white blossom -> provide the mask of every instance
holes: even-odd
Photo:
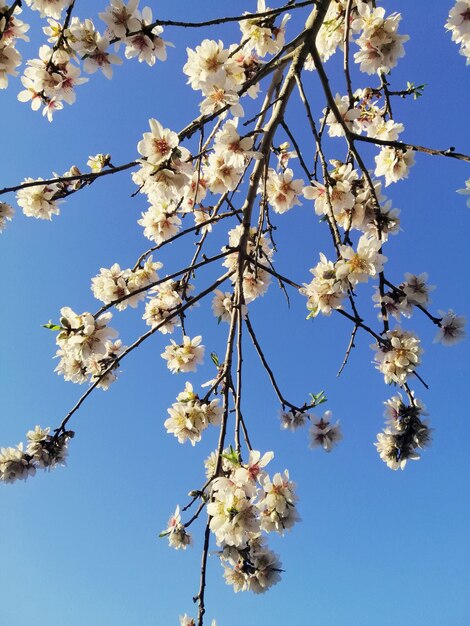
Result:
[[[0,234],[6,227],[7,222],[12,220],[15,212],[12,206],[4,202],[0,202]]]
[[[186,530],[184,526],[181,522],[181,518],[179,506],[177,506],[174,514],[169,519],[167,529],[162,532],[160,536],[168,536],[169,545],[176,549],[181,549],[185,550],[187,546],[192,544],[192,537]]]
[[[415,160],[413,152],[409,150],[406,151],[396,148],[384,146],[375,158],[376,165],[375,176],[385,176],[385,186],[409,176],[409,168],[413,165]]]
[[[314,448],[320,445],[326,452],[330,452],[335,445],[343,438],[342,435],[339,424],[339,420],[334,424],[332,424],[332,412],[327,410],[320,419],[312,417],[313,423],[310,430],[310,447]]]
[[[401,384],[405,383],[408,377],[416,368],[420,363],[420,358],[423,351],[420,345],[420,341],[416,335],[409,331],[399,328],[387,332],[384,338],[388,343],[384,344],[373,344],[372,346],[376,351],[375,358],[376,368],[383,372],[385,383],[388,384],[394,382]]]
[[[439,311],[439,313],[442,317],[439,330],[433,342],[438,342],[448,346],[453,345],[464,339],[466,334],[465,329],[466,321],[465,317],[457,315],[450,308],[447,313],[443,311]]]
[[[281,423],[281,429],[294,431],[303,426],[304,426],[309,418],[309,415],[301,411],[292,409],[289,411],[281,410],[279,416]]]
[[[192,372],[196,371],[197,366],[203,362],[205,347],[200,344],[202,340],[202,336],[197,336],[192,339],[185,335],[182,344],[178,344],[172,339],[170,345],[166,346],[165,351],[161,356],[167,361],[167,367],[172,373],[187,372]]]
[[[296,205],[302,205],[298,198],[304,185],[304,181],[300,179],[293,180],[293,173],[292,169],[288,168],[279,173],[270,168],[268,174],[266,185],[266,194],[268,201],[271,205],[276,213],[282,214]],[[259,191],[264,192],[264,186],[262,182]]]
[[[469,197],[468,196],[466,203],[468,208],[469,207],[470,209],[470,179],[469,179],[465,181],[465,188],[464,188],[457,190],[457,193],[464,195],[468,195]],[[470,7],[469,10],[470,12]]]
[[[24,214],[29,217],[51,220],[53,215],[58,215],[60,211],[58,206],[61,201],[54,198],[58,192],[57,184],[45,185],[38,184],[33,186],[27,187],[19,190],[16,196],[18,204],[22,209]],[[40,182],[44,179],[39,178],[35,180],[31,178],[26,178],[23,183]]]
[[[470,63],[470,0],[458,0],[451,9],[449,13],[448,19],[445,25],[446,29],[452,33],[452,40],[456,43],[460,45],[460,54],[465,57],[468,66]]]

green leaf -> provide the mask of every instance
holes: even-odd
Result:
[[[320,391],[319,393],[315,394],[310,393],[311,403],[317,406],[326,402],[327,402],[327,398],[324,392],[325,391]]]
[[[236,465],[239,465],[239,460],[238,455],[231,445],[230,446],[229,451],[228,453],[223,453],[221,457]]]
[[[52,323],[51,319],[47,324],[42,325],[42,327],[53,331],[58,331],[62,330],[62,327],[56,324]]]
[[[214,363],[216,367],[219,367],[220,365],[219,359],[216,353],[214,352],[212,352],[211,355],[211,359],[213,363]]]

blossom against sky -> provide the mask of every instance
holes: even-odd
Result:
[[[253,303],[253,323],[286,388],[299,397],[325,389],[335,421],[339,418],[344,437],[329,455],[309,447],[308,432],[280,430],[279,408],[265,375],[254,360],[248,371],[252,389],[244,411],[253,414],[255,449],[275,450],[273,473],[289,467],[290,478],[296,482],[301,520],[283,539],[271,542],[284,570],[282,581],[263,598],[233,593],[223,579],[215,557],[209,571],[208,612],[222,626],[235,626],[241,615],[282,626],[287,623],[354,624],[397,624],[406,612],[418,625],[465,624],[469,550],[466,523],[470,509],[463,482],[468,473],[467,347],[464,343],[450,350],[431,343],[435,329],[424,330],[423,371],[431,390],[423,396],[432,420],[434,443],[419,462],[410,462],[404,472],[389,472],[372,445],[383,423],[383,402],[392,396],[371,364],[373,353],[365,336],[361,337],[341,378],[335,379],[350,333],[343,320],[330,317],[306,320],[305,298],[293,298],[290,310],[279,292]],[[187,379],[171,375],[160,356],[170,341],[160,336],[126,361],[119,380],[107,393],[97,391],[75,418],[69,466],[2,490],[2,553],[0,622],[10,626],[47,625],[59,617],[64,625],[176,624],[177,615],[195,611],[190,598],[196,592],[199,557],[197,546],[174,552],[157,536],[188,491],[204,481],[202,461],[215,447],[216,431],[208,428],[198,446],[182,445],[165,431],[168,412]],[[101,181],[60,205],[61,215],[45,222],[25,219],[19,211],[2,236],[0,251],[4,282],[1,376],[2,404],[1,445],[11,445],[36,424],[56,424],[75,402],[81,390],[54,374],[55,336],[40,327],[67,305],[75,312],[96,309],[90,283],[102,268],[130,266],[147,243],[136,220],[145,220],[146,207],[127,172]],[[4,185],[67,170],[74,162],[83,169],[90,154],[110,153],[116,165],[136,157],[145,144],[151,118],[163,124],[150,131],[179,130],[198,114],[200,98],[185,82],[186,47],[196,48],[207,33],[167,28],[163,37],[174,44],[165,63],[156,62],[152,69],[131,59],[114,68],[111,82],[98,73],[77,90],[77,102],[54,113],[53,123],[16,100],[18,80],[1,94],[3,155],[2,169]],[[387,194],[400,209],[402,233],[391,242],[398,282],[405,272],[428,273],[435,307],[468,315],[468,295],[465,288],[467,206],[464,197],[455,193],[469,177],[467,165],[419,155],[408,179],[387,186]],[[424,96],[415,102],[397,102],[396,119],[406,127],[400,136],[418,143],[467,152],[463,113],[469,94],[465,62],[444,26],[451,4],[418,1],[411,8],[407,2],[383,3],[389,11],[403,11],[400,32],[411,36],[391,78],[401,87],[407,80],[426,85]],[[285,273],[304,267],[303,283],[312,279],[308,269],[316,266],[321,237],[312,201],[303,198],[284,215],[285,201],[278,204],[286,228],[277,235]],[[200,6],[162,1],[151,8],[166,18],[201,19],[240,11],[239,1],[207,2]],[[194,343],[202,333],[206,366],[210,368],[209,353],[223,351],[223,334],[209,330],[210,305],[196,309],[187,335]],[[128,342],[146,328],[139,312],[129,308],[119,318],[120,335]],[[235,26],[227,26],[211,37],[229,42],[240,37]],[[189,379],[197,387],[217,372],[199,368]],[[96,13],[96,3],[85,1],[79,7],[81,17]],[[381,262],[374,250],[367,250],[373,273]],[[175,242],[165,261],[183,254],[183,247]],[[296,105],[286,114],[293,128],[298,128]],[[313,78],[305,81],[314,97]],[[273,171],[271,179],[274,191],[279,184]],[[454,278],[463,273],[459,290]],[[344,250],[345,272],[350,255]]]

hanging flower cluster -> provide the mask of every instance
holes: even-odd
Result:
[[[246,464],[239,461],[236,453],[231,450],[223,453],[224,462],[221,466],[221,475],[212,479],[206,493],[210,530],[214,533],[227,584],[233,585],[235,592],[251,590],[256,593],[263,593],[280,580],[281,565],[276,554],[267,548],[262,533],[275,532],[282,535],[299,520],[296,508],[295,484],[289,479],[287,469],[283,474],[277,473],[271,478],[264,469],[274,456],[272,452],[268,452],[263,455],[258,451],[251,450]],[[159,536],[168,536],[170,546],[177,548],[186,547],[191,541],[182,522],[178,506],[175,515],[171,517],[167,529]]]
[[[409,406],[404,402],[402,396],[398,394],[385,402],[386,409],[385,414],[387,419],[386,426],[383,432],[378,434],[375,445],[382,460],[393,470],[401,469],[403,470],[408,460],[416,460],[420,458],[419,450],[429,446],[431,439],[431,431],[426,422],[421,420],[421,416],[426,414],[420,401],[411,396]]]

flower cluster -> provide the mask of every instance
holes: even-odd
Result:
[[[152,24],[152,10],[146,6],[142,11],[138,11],[139,0],[130,0],[126,6],[121,0],[111,0],[111,4],[99,15],[106,25],[106,32],[101,34],[90,19],[81,20],[68,14],[63,24],[59,23],[63,9],[70,4],[67,0],[31,0],[28,4],[34,9],[40,11],[42,17],[48,17],[48,26],[42,28],[52,46],[44,45],[39,49],[39,58],[29,60],[21,80],[25,89],[18,96],[19,101],[30,102],[33,110],[37,110],[44,104],[43,113],[51,122],[54,111],[64,108],[62,103],[72,104],[76,100],[75,87],[87,82],[88,78],[81,76],[81,62],[85,72],[92,74],[99,69],[108,78],[112,77],[112,65],[123,63],[121,57],[108,51],[113,43],[117,51],[122,43],[125,47],[124,54],[126,58],[137,58],[151,66],[158,60],[166,60],[166,50],[165,43],[161,37],[162,27]]]
[[[6,228],[7,222],[12,220],[15,212],[12,206],[7,203],[0,202],[0,234]]]
[[[10,483],[20,480],[25,480],[29,475],[34,475],[37,469],[52,469],[59,465],[65,465],[66,463],[68,441],[74,436],[73,431],[66,431],[50,435],[50,428],[42,429],[39,425],[33,430],[26,433],[27,443],[25,450],[22,442],[15,447],[1,448],[0,453],[0,481]]]
[[[262,457],[259,451],[251,451],[247,464],[240,463],[237,458],[233,451],[227,456],[231,462],[223,474],[212,481],[210,489],[210,501],[207,506],[207,511],[210,517],[210,528],[215,535],[217,544],[221,549],[220,556],[224,569],[224,576],[228,584],[232,585],[236,591],[252,590],[256,593],[264,592],[279,580],[280,566],[277,556],[266,547],[261,536],[262,531],[282,534],[299,520],[295,505],[297,498],[294,491],[294,484],[290,481],[288,472],[275,474],[271,480],[264,468],[274,456],[272,452],[265,453]]]
[[[326,452],[330,452],[337,443],[343,438],[339,424],[339,419],[334,425],[332,422],[332,411],[325,411],[324,415],[320,418],[315,418],[311,415],[310,418],[313,423],[310,430],[311,441],[310,446],[314,448],[320,445]]]
[[[351,164],[345,164],[336,160],[332,160],[333,169],[328,171],[328,177],[326,185],[314,180],[310,185],[303,188],[302,193],[306,199],[313,200],[316,214],[321,216],[334,217],[337,224],[347,233],[351,230],[357,230],[374,236],[385,242],[390,234],[396,234],[399,229],[399,210],[391,208],[391,203],[381,192],[382,184],[377,180],[373,180],[373,189],[364,177],[360,177]]]
[[[384,336],[384,342],[373,344],[372,346],[376,351],[375,357],[376,367],[384,376],[384,380],[386,384],[395,383],[401,385],[405,383],[409,375],[413,373],[420,363],[420,358],[423,351],[421,347],[419,338],[412,332],[397,328],[387,332]]]
[[[402,179],[408,177],[409,169],[414,163],[414,155],[412,151],[391,147],[384,147],[375,158],[376,164],[375,175],[385,177],[385,186]]]
[[[200,105],[201,114],[211,114],[223,108],[229,108],[231,113],[236,117],[244,116],[243,108],[239,103],[238,88],[245,80],[243,68],[237,60],[239,58],[234,55],[235,45],[225,48],[223,42],[206,39],[194,50],[187,47],[188,60],[182,70],[188,77],[188,82],[194,90],[200,90],[205,98]]]
[[[177,395],[176,402],[168,410],[170,417],[165,421],[164,425],[168,433],[177,437],[179,443],[185,443],[188,439],[193,446],[201,439],[202,432],[210,425],[219,425],[221,421],[223,410],[219,405],[219,400],[214,398],[211,402],[202,401],[196,393],[194,393],[192,385],[188,382],[186,382],[184,391]]]
[[[216,318],[220,321],[230,322],[231,316],[233,309],[233,294],[229,292],[223,292],[220,290],[214,290],[214,297],[212,301],[212,310]],[[242,305],[242,317],[245,318],[247,313],[247,309],[246,305]]]
[[[345,37],[345,17],[348,0],[332,0],[329,4],[327,12],[319,31],[316,42],[317,48],[322,61],[328,60],[338,49],[343,50]],[[360,25],[354,18],[358,16],[356,5],[356,0],[351,3],[350,37],[358,34],[360,30]],[[310,70],[314,69],[313,59],[309,55],[305,65],[305,69]]]
[[[198,335],[192,339],[185,335],[182,344],[178,344],[172,339],[170,345],[166,346],[165,352],[161,354],[162,358],[167,361],[167,367],[172,373],[189,372],[195,372],[198,365],[203,362],[205,347],[201,345],[202,337]]]
[[[238,119],[228,120],[216,134],[213,146],[213,150],[205,160],[202,170],[202,177],[203,183],[213,194],[223,194],[229,191],[234,191],[239,184],[247,166],[251,158],[259,159],[261,154],[253,149],[254,140],[252,136],[241,137],[238,132]]]
[[[167,536],[170,546],[176,549],[181,549],[185,550],[187,546],[192,544],[192,537],[186,530],[184,526],[181,522],[181,518],[179,506],[177,506],[174,514],[169,519],[167,529],[160,533],[159,537]]]
[[[246,252],[245,261],[243,264],[243,293],[246,304],[265,294],[271,281],[271,277],[268,271],[259,266],[258,263],[265,264],[269,264],[273,255],[273,251],[266,235],[264,234],[259,235],[258,230],[254,227],[249,229],[245,236],[246,246]],[[233,285],[238,282],[239,262],[239,252],[233,252],[227,256],[223,264],[235,273],[232,278]],[[240,225],[229,231],[229,248],[238,248],[245,234],[243,226]]]
[[[293,409],[289,411],[281,410],[279,415],[281,423],[281,429],[286,430],[294,431],[304,426],[310,417],[307,413]]]
[[[353,0],[350,7],[349,37],[360,49],[354,53],[354,61],[358,64],[361,71],[370,75],[378,73],[388,73],[396,66],[398,59],[404,55],[403,43],[410,38],[406,35],[399,35],[397,31],[402,16],[397,13],[393,13],[386,17],[384,8],[371,7],[371,3],[363,0]],[[317,37],[317,47],[321,58],[324,62],[339,49],[343,50],[344,46],[346,25],[345,20],[348,0],[333,0],[329,5],[328,10]],[[312,58],[308,57],[305,68],[313,71],[314,65]]]
[[[38,219],[51,220],[53,215],[58,215],[60,212],[59,206],[60,201],[57,198],[61,190],[59,184],[53,183],[54,184],[44,185],[39,184],[21,189],[18,191],[16,196],[18,205],[22,208],[24,214],[29,217],[33,217]],[[24,183],[40,182],[42,179],[35,180],[31,178],[25,178]]]
[[[332,137],[341,137],[344,133],[344,126],[350,132],[357,134],[365,132],[368,137],[393,141],[398,140],[399,135],[404,129],[403,125],[385,117],[387,112],[386,107],[379,107],[373,99],[373,95],[380,93],[367,90],[356,90],[352,103],[348,96],[341,96],[336,93],[335,100],[337,113],[329,109],[323,109],[324,116],[320,123],[325,123],[328,129],[328,134]],[[374,172],[376,176],[385,176],[385,186],[409,176],[409,169],[414,165],[414,155],[412,151],[388,146],[383,146],[375,159],[376,167]],[[350,170],[348,183],[357,180],[357,175],[349,165]],[[340,118],[336,117],[338,112]]]
[[[301,293],[307,297],[307,307],[310,313],[309,317],[314,317],[321,313],[325,315],[330,315],[332,310],[341,308],[343,300],[351,287],[361,282],[367,282],[370,277],[376,277],[382,270],[386,257],[380,253],[381,242],[370,235],[362,235],[355,250],[353,247],[344,245],[340,247],[340,258],[334,263],[320,253],[320,261],[311,271],[314,276],[313,280],[300,289]]]
[[[22,9],[17,4],[10,15],[11,7],[4,0],[0,0],[0,89],[5,89],[8,85],[8,76],[17,76],[16,68],[21,64],[22,57],[16,48],[16,41],[20,39],[26,41],[30,41],[25,33],[29,30],[29,25],[20,20],[17,16],[21,13]]]
[[[399,35],[397,31],[402,16],[396,12],[385,18],[385,9],[381,7],[373,8],[366,2],[356,1],[358,16],[356,22],[353,22],[353,30],[361,29],[362,33],[356,42],[360,50],[354,54],[355,62],[360,64],[360,70],[368,74],[383,73],[388,73],[396,66],[398,59],[404,55],[403,43],[409,39],[409,35]]]
[[[139,187],[139,191],[147,196],[150,206],[148,210],[142,214],[142,219],[137,222],[144,227],[144,235],[159,245],[172,237],[178,232],[181,225],[181,220],[178,214],[184,196],[190,188],[193,174],[189,151],[179,145],[178,134],[164,127],[156,119],[149,119],[151,132],[144,133],[143,138],[138,144],[137,148],[142,157],[140,161],[141,168],[133,174],[133,180]]]
[[[172,333],[175,327],[181,325],[181,319],[175,314],[175,310],[182,304],[182,293],[183,287],[180,282],[176,282],[169,280],[163,282],[148,291],[149,299],[145,306],[145,311],[143,318],[149,326],[153,328],[157,327],[162,334]]]
[[[386,409],[385,414],[387,421],[384,431],[378,434],[375,445],[382,460],[393,470],[401,469],[403,470],[408,460],[416,460],[420,458],[418,450],[427,447],[431,440],[430,429],[427,424],[421,420],[421,416],[425,415],[424,407],[420,401],[412,397],[409,405],[404,403],[402,396],[398,394],[385,402]]]
[[[266,195],[268,201],[276,213],[282,214],[296,205],[302,204],[297,197],[301,194],[304,186],[304,181],[300,179],[293,180],[293,173],[292,169],[288,168],[281,172],[277,172],[270,167],[266,182]],[[265,188],[261,187],[259,191],[263,192]]]
[[[457,1],[450,11],[445,27],[452,33],[452,41],[460,45],[460,54],[466,58],[466,64],[470,65],[470,0],[457,0]]]
[[[284,44],[285,40],[285,27],[291,16],[287,13],[285,13],[279,26],[275,26],[275,16],[262,17],[249,20],[244,20],[240,22],[240,27],[242,34],[242,39],[247,49],[254,49],[257,55],[262,58],[269,54],[273,55],[280,51]],[[265,0],[258,0],[257,5],[257,13],[263,13],[269,11],[270,7],[266,7]]]
[[[63,375],[65,380],[81,384],[88,380],[94,383],[99,378],[98,386],[105,390],[116,380],[115,370],[117,366],[117,360],[123,349],[121,340],[111,341],[117,336],[117,332],[107,325],[112,317],[112,313],[105,313],[95,319],[91,313],[87,312],[78,315],[70,307],[63,307],[61,311],[60,326],[56,341],[59,348],[56,353],[59,363],[55,370],[58,374]]]
[[[376,307],[381,309],[378,316],[381,319],[392,316],[399,321],[402,316],[409,318],[412,316],[414,306],[426,307],[430,302],[429,292],[435,289],[435,286],[427,284],[428,277],[427,273],[416,275],[409,273],[405,273],[405,280],[398,287],[392,286],[390,290],[381,295],[378,288],[372,299],[376,302]]]
[[[122,270],[116,262],[110,269],[104,268],[100,268],[100,274],[93,278],[91,288],[95,297],[106,304],[112,303],[117,300],[123,298],[123,300],[115,305],[117,310],[124,310],[128,305],[135,308],[139,302],[145,298],[145,288],[150,284],[158,280],[157,270],[161,268],[162,264],[158,262],[154,262],[151,256],[145,262],[143,267],[139,267],[135,270],[127,269]],[[132,294],[136,291],[139,291],[134,295]]]

